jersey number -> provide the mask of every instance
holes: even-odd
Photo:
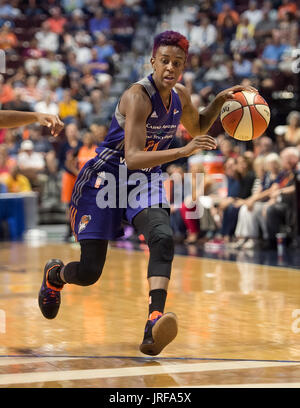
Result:
[[[154,142],[152,139],[144,149],[144,151],[156,151],[158,147],[159,143],[159,142],[154,143]]]

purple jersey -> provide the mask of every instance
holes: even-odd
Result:
[[[166,108],[153,79],[151,74],[148,77],[136,82],[144,87],[148,94],[152,104],[152,111],[146,122],[146,143],[145,150],[150,151],[168,149],[172,139],[175,136],[177,128],[180,122],[182,111],[181,101],[175,89],[171,90],[171,99],[169,109]],[[105,139],[96,150],[101,157],[105,150],[105,158],[104,160],[116,165],[125,164],[124,145],[124,137],[125,117],[121,114],[117,105],[108,133]],[[146,172],[156,172],[160,170],[160,165],[153,168],[141,169]]]

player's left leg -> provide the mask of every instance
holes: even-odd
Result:
[[[164,311],[174,252],[173,232],[170,226],[170,219],[168,211],[162,208],[147,208],[142,211],[134,218],[133,223],[138,232],[143,234],[149,247],[150,253],[147,276],[149,287],[149,313],[144,336],[140,349],[144,353],[150,355],[157,355],[177,336],[177,319],[175,313],[164,313]]]

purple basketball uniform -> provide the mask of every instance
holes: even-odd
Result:
[[[166,197],[162,182],[160,166],[138,170],[129,170],[126,165],[124,150],[124,137],[125,117],[121,114],[117,105],[106,139],[96,149],[97,156],[86,163],[79,173],[73,190],[70,211],[70,217],[72,229],[77,240],[88,239],[106,239],[113,240],[123,235],[122,220],[126,220],[130,223],[139,212],[148,207],[168,207],[168,201]],[[146,141],[145,150],[163,150],[168,148],[175,134],[181,118],[182,110],[180,99],[175,89],[171,90],[171,100],[168,110],[165,106],[153,79],[151,75],[136,83],[143,86],[148,94],[152,104],[152,111],[146,121]]]

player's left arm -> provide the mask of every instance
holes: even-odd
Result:
[[[209,105],[199,113],[192,103],[190,94],[186,87],[181,84],[176,84],[176,89],[179,95],[182,105],[182,114],[181,121],[184,126],[192,137],[205,134],[207,133],[217,118],[223,105],[227,100],[234,99],[233,94],[236,92],[242,91],[257,92],[257,90],[250,86],[246,87],[241,85],[237,85],[233,87],[221,91]]]

